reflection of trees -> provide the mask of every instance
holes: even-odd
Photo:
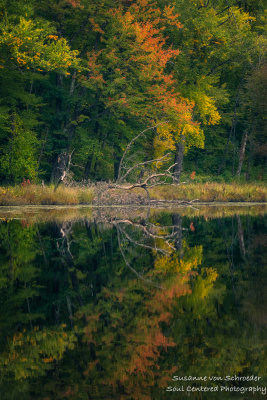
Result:
[[[43,250],[38,248],[39,244],[39,233],[37,227],[28,225],[21,221],[8,221],[0,224],[0,249],[1,259],[0,280],[1,302],[0,327],[1,336],[0,347],[0,372],[3,380],[3,385],[1,389],[1,399],[4,393],[11,400],[13,387],[9,389],[4,378],[20,380],[44,374],[47,370],[52,368],[52,361],[61,359],[66,349],[73,347],[74,336],[66,333],[63,328],[50,326],[39,329],[39,323],[47,318],[43,309],[36,309],[35,305],[40,295],[40,287],[37,282],[41,274],[41,270],[36,260],[38,260]]]
[[[259,302],[252,300],[260,286],[260,276],[251,265],[256,256],[260,266],[264,264],[259,255],[260,236],[254,233],[251,221],[249,234],[246,223],[241,219],[246,258],[242,258],[237,219],[211,222],[207,223],[203,220],[194,221],[195,233],[183,229],[193,221],[165,213],[132,219],[128,217],[105,215],[101,213],[93,223],[83,218],[79,223],[69,222],[26,227],[17,220],[0,225],[2,263],[1,276],[1,300],[5,313],[0,317],[2,331],[7,339],[1,341],[0,368],[3,379],[0,394],[5,384],[12,386],[14,400],[22,393],[29,399],[27,385],[38,398],[55,398],[132,399],[161,398],[172,374],[195,375],[220,375],[226,373],[262,373],[264,364],[262,330],[263,316],[256,312]],[[244,316],[253,313],[258,324],[256,331],[250,316],[243,321]],[[232,285],[234,281],[236,302],[232,302]],[[11,259],[14,279],[9,281]]]
[[[95,391],[90,391],[92,398],[108,398],[112,390],[120,393],[120,398],[144,399],[149,397],[151,390],[166,386],[166,382],[174,371],[173,366],[162,371],[160,364],[162,353],[167,353],[175,344],[167,332],[163,333],[163,327],[169,325],[172,315],[171,311],[179,298],[190,292],[189,284],[193,271],[201,261],[201,248],[195,247],[191,249],[182,242],[182,225],[179,219],[179,225],[165,224],[156,221],[136,220],[112,218],[107,221],[116,229],[118,241],[118,248],[122,255],[122,259],[135,279],[120,275],[120,282],[112,282],[97,294],[97,303],[86,307],[83,313],[79,313],[79,321],[86,319],[87,323],[84,329],[84,339],[90,350],[87,359],[92,361],[87,364],[86,375],[93,386],[93,382],[99,382]],[[184,247],[183,258],[178,253],[174,243],[180,240],[179,251]],[[149,253],[150,257],[144,265],[143,252]],[[101,386],[103,392],[97,392]]]
[[[148,387],[154,375],[159,379],[170,375],[170,371],[162,375],[157,364],[162,350],[166,350],[174,344],[170,338],[162,333],[162,324],[167,323],[170,316],[168,309],[177,297],[185,294],[189,289],[187,275],[172,271],[173,282],[167,279],[165,271],[153,270],[153,260],[158,253],[166,257],[175,252],[174,242],[176,234],[180,228],[172,225],[159,224],[155,221],[135,221],[123,219],[103,219],[97,224],[88,224],[86,220],[79,224],[51,225],[44,229],[41,225],[34,233],[33,242],[38,252],[39,280],[37,287],[35,312],[42,310],[49,327],[36,330],[36,326],[42,325],[42,312],[37,315],[33,330],[22,323],[20,328],[11,328],[7,351],[3,356],[3,364],[8,363],[10,371],[17,379],[41,375],[62,357],[64,351],[72,346],[73,338],[71,333],[67,333],[58,324],[66,320],[82,340],[80,328],[87,321],[84,330],[83,353],[87,354],[88,364],[84,372],[93,365],[100,384],[102,378],[100,370],[106,370],[105,383],[109,391],[111,382],[119,381],[122,386],[127,380],[128,390],[136,391],[136,398],[140,398],[145,374]],[[84,266],[89,260],[92,268],[97,264],[100,277],[102,268],[107,276],[103,289],[97,287],[98,283],[90,280],[90,271],[85,272]],[[108,270],[109,264],[103,265],[104,255],[108,247],[107,238],[111,243],[111,258],[115,258],[119,272],[114,278],[114,267]],[[89,301],[92,290],[97,294],[97,300]],[[114,368],[110,368],[109,354],[113,355]],[[53,341],[60,342],[62,346],[53,348]],[[96,338],[90,339],[90,332],[95,333]],[[130,266],[127,274],[124,266]],[[121,350],[117,354],[118,342]],[[156,285],[146,284],[155,281]],[[73,324],[73,317],[76,313],[76,318]],[[118,241],[116,245],[116,234]]]
[[[2,334],[8,334],[11,325],[14,324],[20,325],[22,319],[30,323],[36,318],[31,309],[31,304],[32,300],[37,294],[37,289],[36,284],[32,283],[36,275],[38,275],[38,268],[33,263],[35,258],[38,253],[38,248],[35,241],[36,233],[35,227],[25,225],[24,222],[14,221],[11,223],[7,221],[0,224],[0,263],[1,267],[0,272],[1,306],[0,320],[1,330]]]

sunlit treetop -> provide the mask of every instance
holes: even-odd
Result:
[[[19,66],[20,68],[41,71],[60,71],[67,74],[68,68],[77,68],[79,63],[77,50],[71,50],[65,38],[60,38],[56,33],[52,26],[48,22],[29,19],[25,17],[21,17],[18,24],[11,22],[7,19],[3,20],[0,25],[1,34],[0,41],[1,50],[9,55],[6,58],[6,64],[11,63]]]

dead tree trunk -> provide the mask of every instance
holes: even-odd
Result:
[[[243,135],[240,149],[239,158],[239,162],[237,172],[237,176],[240,177],[242,167],[245,155],[246,143],[247,143],[248,135],[248,131],[246,130]]]
[[[55,190],[56,190],[60,183],[64,181],[68,174],[71,162],[72,153],[70,153],[64,152],[57,156],[57,158],[53,168],[51,180],[55,185]]]
[[[70,152],[71,146],[71,142],[75,134],[77,124],[77,120],[80,110],[77,102],[74,108],[74,112],[71,112],[71,106],[68,107],[69,122],[64,124],[66,126],[62,126],[63,130],[63,135],[67,137],[67,144],[65,147],[66,151],[58,155],[54,164],[51,176],[51,182],[55,184],[55,191],[58,186],[64,179],[70,167],[72,153]],[[71,98],[74,94],[77,76],[77,71],[75,70],[72,76],[69,91],[69,97]],[[58,73],[57,78],[57,86],[61,88],[63,87],[63,75]],[[56,98],[57,102],[56,106],[57,114],[61,112],[62,103],[60,98]]]
[[[245,259],[246,253],[244,241],[244,236],[241,222],[240,215],[237,215],[238,231],[238,235],[240,250],[241,254],[243,259]]]
[[[175,238],[174,245],[180,256],[182,257],[182,217],[178,214],[177,213],[172,216],[172,222],[173,222]]]
[[[174,161],[175,165],[173,170],[174,182],[174,183],[179,184],[183,167],[184,146],[184,136],[181,137],[181,143],[180,141],[177,145],[176,143],[176,151]]]

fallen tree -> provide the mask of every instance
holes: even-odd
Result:
[[[173,185],[177,186],[184,182],[177,182],[176,169],[178,162],[175,162],[170,165],[172,158],[172,154],[169,152],[161,157],[155,158],[141,162],[137,162],[133,165],[129,164],[129,153],[133,146],[140,137],[144,135],[149,131],[153,129],[157,129],[158,126],[168,123],[168,121],[166,121],[155,125],[140,132],[129,142],[123,154],[119,165],[118,176],[115,182],[108,184],[105,188],[103,187],[102,191],[108,189],[120,189],[128,191],[139,188],[143,189],[146,192],[148,204],[151,205],[151,200],[149,192],[149,188],[161,185]],[[132,182],[127,181],[132,173],[138,174],[139,178]],[[195,200],[190,201],[178,201],[181,203],[192,204]]]

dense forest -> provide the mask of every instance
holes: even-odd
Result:
[[[120,160],[127,145],[140,131],[150,128],[135,144],[131,157],[132,163],[159,158],[170,153],[176,179],[179,183],[181,173],[211,176],[218,180],[231,180],[233,176],[248,180],[263,180],[266,157],[264,138],[266,131],[265,111],[267,74],[266,53],[266,12],[263,0],[29,0],[0,0],[0,184],[20,183],[25,179],[35,182],[53,182],[56,178],[58,164],[63,161],[69,168],[69,175],[75,182],[117,179]]]

